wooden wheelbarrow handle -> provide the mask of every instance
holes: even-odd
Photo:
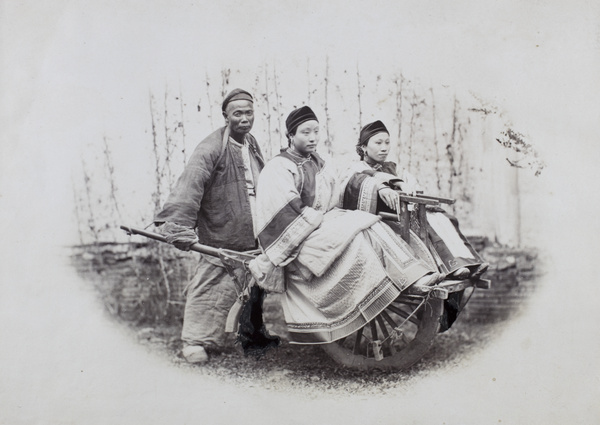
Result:
[[[194,243],[189,250],[219,258],[227,270],[239,287],[238,298],[230,310],[227,317],[225,327],[225,332],[237,332],[244,302],[249,298],[250,288],[243,272],[241,277],[235,270],[244,269],[247,262],[255,258],[261,252],[257,250],[242,252],[216,248],[198,243]],[[165,237],[156,233],[128,226],[121,225],[120,228],[130,235],[134,234],[139,235],[162,242],[168,243]]]
[[[224,258],[234,258],[240,261],[245,261],[254,259],[256,256],[255,252],[250,253],[240,252],[232,250],[222,249],[200,244],[201,243],[194,243],[189,250],[223,259]],[[141,229],[123,225],[119,227],[130,235],[133,234],[139,235],[162,242],[168,243],[165,237],[159,234]]]

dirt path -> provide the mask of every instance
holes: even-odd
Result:
[[[351,370],[338,365],[318,346],[307,346],[291,344],[284,340],[280,347],[267,353],[264,357],[258,360],[251,357],[244,357],[240,347],[234,344],[233,336],[229,337],[228,346],[220,353],[211,353],[210,363],[200,366],[189,365],[180,356],[179,326],[144,327],[129,330],[139,343],[158,353],[166,360],[193,373],[211,376],[241,387],[259,387],[269,390],[304,393],[309,394],[315,391],[333,394],[383,394],[403,383],[456,363],[470,356],[476,356],[493,336],[497,336],[502,328],[502,322],[490,323],[478,323],[472,320],[459,320],[450,330],[437,336],[427,354],[411,369],[400,372],[387,372],[375,370],[364,372]],[[266,321],[272,334],[286,336],[280,314],[271,306],[266,307]]]

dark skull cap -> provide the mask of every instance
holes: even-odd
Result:
[[[359,146],[366,145],[371,137],[379,133],[384,132],[389,135],[389,132],[385,126],[381,121],[377,120],[377,121],[368,124],[363,127],[360,132],[359,141]]]
[[[238,100],[247,100],[253,103],[253,99],[252,95],[248,92],[242,89],[236,88],[229,93],[225,98],[222,104],[222,111],[225,111],[228,104],[233,101]]]
[[[302,106],[301,108],[296,109],[289,114],[286,120],[286,128],[288,135],[295,131],[298,126],[303,123],[312,120],[318,121],[317,117],[310,107],[306,106]]]

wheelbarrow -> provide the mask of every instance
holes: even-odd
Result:
[[[333,342],[320,344],[325,352],[336,362],[346,367],[359,370],[377,369],[392,370],[401,370],[409,368],[423,357],[432,344],[436,335],[449,329],[465,306],[476,288],[487,289],[491,287],[491,282],[486,279],[477,278],[473,279],[453,280],[447,279],[431,287],[415,289],[408,288],[373,319],[355,332]],[[219,258],[237,283],[239,291],[238,301],[231,310],[227,321],[226,330],[230,332],[237,330],[237,319],[244,302],[248,300],[250,279],[247,264],[261,252],[257,250],[242,252],[216,248],[197,243],[191,246],[190,250]],[[426,208],[430,206],[437,206],[441,203],[454,203],[451,199],[428,196],[422,194],[414,195],[400,193],[399,211],[395,214],[383,212],[379,213],[384,221],[397,221],[400,225],[400,233],[405,241],[410,242],[411,230],[430,248],[427,235]],[[155,233],[126,226],[119,226],[128,233],[140,235],[163,242],[167,241],[164,237]]]

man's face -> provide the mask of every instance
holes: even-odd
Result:
[[[252,128],[254,120],[254,115],[253,102],[246,100],[235,100],[228,104],[224,113],[223,113],[227,125],[231,133],[242,135],[249,133]]]

